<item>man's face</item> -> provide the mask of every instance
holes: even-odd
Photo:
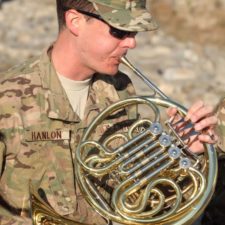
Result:
[[[95,19],[85,20],[79,32],[78,45],[77,45],[79,49],[79,53],[81,60],[82,65],[89,69],[95,73],[96,72],[110,75],[114,75],[117,73],[120,62],[120,58],[126,54],[129,49],[135,48],[136,44],[135,35],[127,36],[122,39],[115,38],[109,33],[110,29],[109,25],[99,20]]]

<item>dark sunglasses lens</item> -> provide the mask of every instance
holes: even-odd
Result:
[[[110,34],[114,37],[120,39],[122,39],[129,36],[135,36],[136,34],[136,32],[132,32],[120,30],[113,27],[110,27]]]

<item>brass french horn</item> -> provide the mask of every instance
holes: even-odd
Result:
[[[75,159],[75,165],[76,179],[83,194],[91,206],[104,217],[121,224],[142,225],[146,224],[150,225],[169,224],[173,225],[190,224],[199,217],[211,199],[215,186],[217,174],[217,156],[213,145],[205,144],[205,153],[198,155],[189,151],[189,144],[196,135],[190,122],[182,121],[187,112],[185,108],[171,100],[152,83],[124,57],[121,61],[127,66],[149,86],[154,92],[151,96],[133,97],[114,103],[101,112],[91,123],[85,132],[76,152]],[[35,192],[31,190],[33,219],[35,225],[42,224],[71,224],[78,225],[79,223],[59,216],[40,199]],[[134,118],[120,117],[125,119],[109,127],[105,125],[105,121],[111,121],[119,115],[125,115],[132,109],[136,109],[143,106],[147,117]],[[161,114],[169,107],[176,107],[179,114],[164,121]],[[101,136],[96,135],[99,129],[103,130]],[[38,223],[34,221],[45,221],[45,223]]]
[[[138,225],[145,224],[191,224],[203,211],[207,204],[210,200],[215,187],[217,172],[217,160],[216,153],[212,145],[205,145],[206,150],[204,155],[197,155],[189,151],[188,145],[192,135],[196,136],[191,123],[184,122],[182,118],[171,118],[162,123],[161,112],[162,108],[176,107],[180,115],[184,116],[187,112],[185,108],[171,100],[152,83],[124,57],[121,61],[127,66],[147,84],[154,92],[153,96],[132,97],[122,101],[113,104],[108,107],[97,116],[87,129],[76,152],[76,164],[75,168],[77,180],[82,191],[88,202],[103,216],[113,221],[123,224],[134,224]],[[122,121],[114,126],[108,128],[101,137],[96,137],[95,132],[103,126],[105,121],[130,107],[138,107],[138,105],[143,105],[151,111],[153,115],[151,118],[139,118],[133,121]]]

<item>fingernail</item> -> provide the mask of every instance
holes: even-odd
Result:
[[[187,116],[183,119],[186,121],[190,120],[190,116],[189,115],[185,115]]]
[[[194,129],[198,131],[201,130],[201,126],[197,124],[198,125],[193,126],[196,128]]]

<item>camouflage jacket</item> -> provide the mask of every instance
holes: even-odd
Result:
[[[49,203],[58,214],[67,216],[75,220],[89,224],[106,224],[106,221],[89,206],[80,192],[74,177],[74,152],[84,130],[97,114],[107,106],[114,102],[134,94],[134,90],[130,80],[127,76],[120,72],[115,77],[97,74],[93,76],[92,83],[90,87],[85,112],[85,118],[81,121],[77,115],[73,111],[65,92],[60,83],[46,50],[41,56],[30,60],[19,66],[13,68],[0,76],[0,170],[1,174],[0,185],[0,216],[1,224],[32,224],[31,219],[29,219],[30,206],[29,187],[30,182],[43,190]],[[119,117],[136,117],[136,110],[128,110],[125,114]],[[121,118],[114,118],[106,121],[106,125],[112,123]],[[26,219],[22,217],[25,215]]]
[[[217,111],[218,125],[217,129],[219,137],[219,140],[218,145],[220,149],[224,152],[225,152],[225,98],[223,98],[218,105]]]

